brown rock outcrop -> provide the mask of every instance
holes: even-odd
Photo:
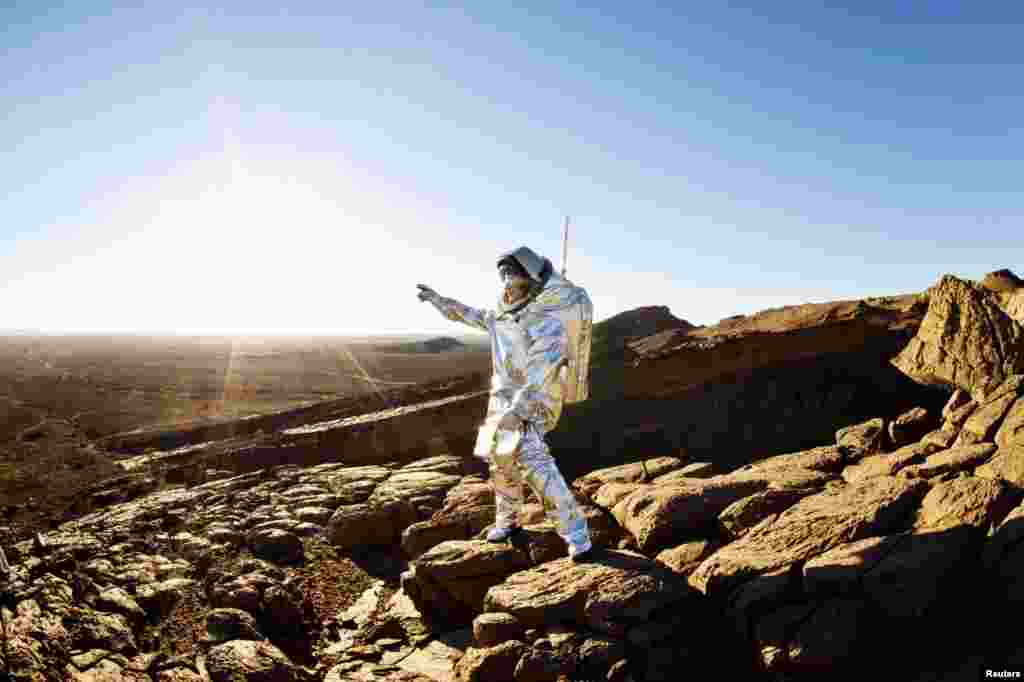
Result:
[[[658,563],[632,553],[602,550],[595,561],[578,565],[563,559],[514,573],[487,591],[483,606],[488,611],[509,613],[528,627],[540,627],[553,622],[571,623],[619,638],[625,637],[632,628],[648,625],[650,616],[666,607],[693,599],[697,596],[682,578]]]
[[[1010,407],[1006,413],[1004,419],[995,436],[995,443],[1001,447],[1006,447],[1017,444],[1024,444],[1024,398],[1019,397]]]
[[[899,471],[899,475],[911,478],[932,478],[943,474],[974,469],[988,460],[996,450],[996,446],[991,443],[980,443],[972,445],[956,447],[929,455],[922,463],[904,467]]]
[[[506,613],[484,613],[473,620],[473,634],[476,645],[481,648],[487,648],[505,641],[522,639],[525,633],[525,627],[516,617]]]
[[[471,540],[444,542],[432,548],[411,562],[409,571],[402,575],[402,588],[419,610],[425,615],[438,621],[456,625],[468,625],[483,609],[483,601],[488,589],[504,580],[511,574],[529,567],[532,563],[528,552],[509,544]]]
[[[1012,375],[999,385],[985,398],[980,400],[978,406],[965,421],[955,443],[957,445],[966,445],[993,440],[1005,417],[1018,398],[1024,390],[1024,375]]]
[[[914,295],[786,307],[733,318],[683,335],[667,333],[632,343],[624,380],[626,401],[606,418],[619,421],[626,432],[651,433],[648,439],[623,444],[626,451],[648,448],[668,453],[684,449],[692,460],[711,462],[726,471],[760,456],[791,452],[829,441],[839,429],[886,414],[895,415],[917,406],[936,413],[947,397],[916,384],[887,362],[915,335],[927,308]]]
[[[573,489],[578,492],[586,498],[591,499],[605,483],[648,483],[661,476],[685,467],[685,460],[677,457],[660,457],[611,467],[599,469],[576,479],[572,484]]]
[[[992,479],[1001,479],[1024,489],[1024,444],[1015,444],[1005,447],[1000,447],[992,457],[985,463],[979,466],[974,472],[975,476]]]
[[[722,546],[722,542],[714,539],[702,539],[689,541],[675,547],[663,550],[656,556],[656,560],[665,565],[676,573],[685,578],[697,568],[703,560],[709,556]]]
[[[976,398],[982,397],[1011,375],[1024,373],[1024,326],[1012,318],[1001,308],[997,296],[980,285],[946,274],[928,292],[928,310],[917,334],[900,354],[892,360],[893,365],[918,382],[962,388]]]
[[[477,477],[467,477],[449,490],[443,506],[430,519],[412,524],[403,531],[401,541],[402,549],[409,558],[414,559],[432,547],[448,540],[467,540],[477,535],[494,521],[495,512],[493,487],[490,483]]]
[[[908,525],[911,513],[928,490],[925,482],[883,477],[877,477],[807,497],[780,514],[766,519],[750,530],[741,538],[727,545],[704,561],[689,578],[691,584],[705,594],[716,595],[729,590],[759,574],[767,573],[814,557],[841,544],[896,531]]]
[[[867,456],[881,453],[888,447],[886,426],[883,418],[875,418],[862,423],[843,428],[836,432],[836,444],[847,452],[847,456],[852,462]]]
[[[269,643],[249,640],[233,640],[217,646],[210,651],[206,665],[212,682],[255,682],[263,680],[279,680],[283,682],[304,682],[307,678],[278,648]]]
[[[709,479],[694,479],[693,483],[671,482],[642,486],[626,496],[615,505],[611,512],[617,522],[635,538],[639,549],[646,554],[654,554],[677,543],[682,538],[713,532],[713,526],[719,514],[732,503],[768,487],[767,480],[720,476]]]
[[[859,462],[844,469],[841,476],[849,483],[853,483],[880,476],[893,476],[905,467],[923,462],[927,456],[939,450],[938,446],[930,442],[923,442],[907,445],[889,454],[880,454],[865,458]]]
[[[896,417],[889,425],[889,435],[892,446],[897,448],[920,440],[925,435],[939,426],[937,419],[931,415],[927,409],[920,407],[916,407]]]
[[[1024,496],[1024,492],[1003,480],[966,477],[949,481],[937,483],[923,499],[914,523],[915,529],[940,530],[957,526],[966,526],[974,529],[979,536],[987,533],[989,529],[1000,525],[1008,514],[1018,505]]]
[[[733,540],[738,539],[764,519],[778,514],[791,507],[805,497],[818,491],[813,489],[779,490],[769,489],[750,495],[731,504],[718,517],[719,524],[724,536]]]
[[[523,642],[510,640],[489,648],[470,648],[456,664],[454,670],[454,682],[488,682],[492,680],[514,680],[516,667],[527,648]]]

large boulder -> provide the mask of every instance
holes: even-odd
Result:
[[[156,582],[141,586],[136,591],[135,598],[140,606],[154,619],[160,619],[167,616],[188,591],[195,589],[198,585],[194,580],[183,578],[174,578],[164,581]]]
[[[889,435],[892,445],[897,448],[920,440],[925,435],[939,426],[937,418],[932,416],[926,408],[916,407],[900,415],[889,424]]]
[[[759,460],[736,469],[733,474],[742,474],[779,471],[800,468],[829,473],[837,473],[841,471],[848,461],[845,449],[837,445],[829,445],[796,452],[783,454]]]
[[[847,451],[850,460],[855,461],[863,457],[883,452],[887,446],[887,433],[884,418],[875,418],[865,422],[842,428],[836,432],[836,444]]]
[[[660,457],[596,470],[578,478],[572,483],[572,487],[587,499],[593,499],[599,488],[608,483],[648,483],[665,474],[683,468],[686,460],[676,457]]]
[[[487,591],[483,606],[489,612],[499,612],[511,614],[527,627],[538,627],[557,622],[571,623],[616,637],[625,637],[632,628],[647,625],[652,614],[672,605],[682,608],[697,596],[684,579],[656,562],[633,553],[608,550],[601,550],[595,561],[579,564],[564,559],[540,565],[511,575]],[[692,623],[693,628],[699,628],[701,623]]]
[[[839,544],[803,563],[801,583],[782,585],[785,591],[775,598],[761,614],[753,611],[753,635],[764,666],[770,671],[834,671],[840,665],[849,672],[850,666],[869,659],[867,652],[896,639],[918,647],[931,642],[955,642],[961,640],[955,625],[969,602],[984,599],[977,590],[964,590],[962,585],[976,583],[979,554],[987,527],[1000,523],[1022,494],[1006,483],[967,477],[938,484],[926,495],[912,525],[894,533],[875,535]],[[839,611],[829,613],[837,604],[843,604]]]
[[[411,562],[409,570],[402,575],[402,589],[425,616],[450,624],[468,625],[483,609],[484,596],[491,587],[502,582],[510,574],[529,567],[532,563],[527,549],[507,543],[491,543],[476,540],[462,541],[452,540],[435,546]]]
[[[490,612],[479,615],[473,622],[473,634],[476,645],[481,648],[488,648],[509,640],[521,640],[525,632],[525,627],[516,617],[506,613]]]
[[[675,547],[661,551],[656,557],[657,561],[663,564],[681,576],[686,577],[696,569],[703,560],[719,549],[723,543],[714,539],[700,539],[685,542]]]
[[[1024,373],[1024,325],[1010,317],[1000,306],[998,296],[978,284],[945,274],[928,292],[928,309],[917,334],[892,361],[893,365],[918,382],[962,388],[977,398],[991,391],[1010,375]]]
[[[449,491],[460,482],[461,477],[452,472],[461,470],[465,465],[455,458],[448,455],[409,464],[396,470],[376,466],[354,467],[342,470],[332,476],[330,484],[335,493],[353,502],[337,507],[327,524],[327,535],[332,543],[345,550],[360,546],[382,546],[396,543],[408,527],[428,519],[441,508]],[[425,543],[413,541],[408,548],[413,551],[421,551]],[[365,478],[352,474],[363,474]]]
[[[209,641],[218,643],[238,639],[258,641],[266,639],[259,631],[255,618],[247,612],[237,609],[225,609],[214,609],[207,613],[206,620],[207,633]]]
[[[717,474],[722,473],[717,465],[711,462],[691,462],[676,470],[659,476],[653,482],[662,482],[679,479],[696,479],[709,478]]]
[[[304,547],[299,537],[293,533],[284,530],[269,528],[264,528],[251,533],[246,538],[252,549],[254,555],[283,563],[291,563],[299,561],[304,557]]]
[[[623,380],[625,399],[606,410],[608,424],[620,423],[627,437],[615,443],[617,450],[665,453],[684,451],[691,460],[712,462],[725,471],[749,462],[752,456],[786,453],[833,439],[838,428],[923,405],[937,412],[939,394],[915,383],[887,362],[914,336],[927,308],[915,295],[790,306],[724,319],[717,324],[681,335],[666,333],[629,342]]]
[[[1003,422],[995,436],[995,443],[1001,447],[1006,447],[1017,444],[1024,445],[1024,398],[1019,397],[1006,412]]]
[[[953,412],[963,407],[972,401],[970,393],[961,388],[955,388],[941,411],[941,415],[943,419],[948,419]]]
[[[488,682],[492,680],[513,680],[518,663],[528,649],[522,641],[510,640],[489,648],[480,648],[470,647],[455,665],[453,678],[454,682]]]
[[[948,473],[974,469],[988,460],[996,450],[996,446],[991,443],[980,443],[973,445],[956,447],[929,455],[922,463],[908,466],[900,470],[899,475],[912,478],[931,478]]]
[[[495,510],[493,485],[476,477],[468,477],[448,491],[442,508],[433,514],[430,519],[412,524],[402,532],[401,541],[402,549],[409,558],[414,559],[432,547],[449,540],[466,540],[472,538],[494,521]]]
[[[1003,297],[1004,303],[1004,308],[1009,316],[1013,319],[1024,324],[1024,289],[1019,289]]]
[[[663,484],[642,486],[619,501],[612,510],[615,520],[635,538],[638,547],[643,553],[652,555],[666,548],[673,546],[686,537],[713,533],[718,515],[734,502],[767,488],[767,482],[762,479],[747,479],[725,476],[708,479],[694,479],[693,483],[668,482]]]
[[[724,537],[734,540],[739,538],[764,519],[782,512],[789,508],[805,497],[818,491],[812,489],[780,490],[768,489],[738,500],[727,507],[718,517],[719,525]]]
[[[124,616],[113,614],[97,612],[82,608],[71,608],[65,619],[72,644],[80,649],[87,650],[97,648],[131,655],[137,651],[137,647],[133,631],[129,622]]]
[[[403,499],[416,512],[417,520],[428,518],[441,507],[448,491],[460,481],[461,477],[448,472],[449,468],[447,461],[440,461],[432,468],[424,468],[415,463],[409,467],[403,467],[377,486],[371,499]]]
[[[388,497],[351,505],[343,505],[337,508],[328,523],[327,534],[330,541],[336,546],[343,549],[350,549],[362,546],[382,546],[392,544],[399,536],[400,532],[417,520],[415,512],[405,500]]]
[[[936,531],[962,526],[972,528],[980,535],[987,534],[990,528],[998,527],[1004,519],[1020,502],[1024,494],[1021,490],[1000,479],[987,479],[972,477],[964,477],[936,484],[923,499],[915,518],[914,527],[921,530]]]
[[[975,583],[979,577],[981,552],[987,531],[1001,523],[1021,499],[1021,491],[1002,481],[964,477],[936,484],[923,500],[912,529],[860,577],[862,589],[880,611],[879,632],[880,637],[908,637],[911,642],[956,642],[960,639],[952,634],[963,617],[978,617],[982,613],[975,611],[988,586],[980,585],[976,595],[962,585]]]
[[[1024,375],[1012,375],[997,387],[993,391],[987,398],[981,400],[978,407],[964,423],[955,445],[965,445],[993,440],[1005,417],[1024,390]]]
[[[905,446],[891,453],[874,455],[863,459],[859,462],[844,469],[841,476],[849,483],[855,483],[872,478],[890,476],[894,475],[904,468],[924,461],[931,454],[941,449],[935,443],[928,441],[923,441]]]
[[[1024,488],[1024,443],[1005,447],[1000,447],[990,459],[975,470],[975,476],[993,479],[1002,479],[1018,487]]]
[[[393,473],[389,467],[378,465],[346,467],[333,474],[327,481],[331,491],[342,497],[342,504],[357,504],[366,501],[379,483],[387,479]]]
[[[212,682],[304,682],[308,679],[301,669],[294,665],[281,650],[268,642],[249,640],[232,640],[212,648],[207,656],[206,667]]]
[[[739,539],[727,545],[706,559],[689,578],[691,585],[709,595],[731,590],[746,580],[810,559],[844,543],[893,532],[909,526],[911,514],[928,490],[925,481],[878,477],[808,496],[780,514],[767,518]]]
[[[959,430],[950,429],[943,427],[932,431],[924,435],[920,442],[932,446],[938,450],[944,450],[952,447],[959,433]]]
[[[994,293],[1004,311],[1012,318],[1024,324],[1024,281],[1007,268],[988,273],[980,282],[981,286]]]
[[[980,282],[981,286],[995,293],[1009,293],[1024,287],[1024,282],[1009,269],[1003,269],[987,273]]]
[[[978,402],[971,398],[967,402],[944,414],[943,429],[959,432],[968,418],[978,409]]]

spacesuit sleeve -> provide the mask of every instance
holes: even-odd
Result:
[[[483,331],[489,331],[488,321],[489,311],[470,307],[453,299],[436,295],[427,300],[446,318],[455,322],[460,322]]]
[[[559,373],[562,366],[568,360],[569,344],[568,333],[563,323],[555,317],[547,317],[530,330],[531,343],[527,350],[526,383],[515,393],[509,412],[526,421],[533,422],[547,431],[555,427],[560,417],[564,400],[563,389]]]

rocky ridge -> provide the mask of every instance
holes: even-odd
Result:
[[[1024,373],[1005,373],[979,391],[948,381],[945,408],[916,407],[839,428],[830,442],[733,467],[718,461],[694,461],[683,451],[592,471],[572,482],[599,547],[592,562],[573,564],[535,501],[527,507],[522,542],[492,545],[482,539],[493,518],[493,498],[480,461],[456,455],[269,466],[245,473],[228,470],[170,484],[135,475],[131,500],[111,494],[84,515],[6,549],[12,568],[2,606],[5,626],[2,668],[15,680],[328,680],[332,682],[379,680],[675,680],[681,670],[713,670],[728,677],[779,679],[798,672],[877,671],[877,652],[900,642],[902,671],[922,681],[963,670],[972,676],[980,661],[1024,661],[1024,651],[985,613],[991,603],[1016,604],[1021,598],[1024,476]],[[926,313],[950,328],[959,309],[934,296]],[[975,357],[957,338],[939,337],[945,356]],[[1004,293],[982,299],[1003,305]]]

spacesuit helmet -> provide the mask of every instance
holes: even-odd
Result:
[[[544,285],[554,270],[553,266],[549,259],[542,257],[524,245],[513,250],[501,254],[496,262],[500,269],[502,264],[510,260],[517,264],[526,274],[532,280],[537,284]]]

